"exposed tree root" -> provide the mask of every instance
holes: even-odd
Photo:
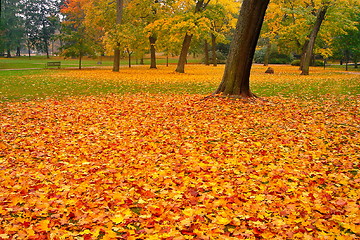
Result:
[[[256,101],[269,102],[269,100],[259,97],[256,95],[252,93],[251,92],[251,96],[235,95],[230,95],[218,94],[214,93],[212,94],[207,96],[200,100],[206,100],[214,98],[225,98],[231,100],[241,100],[245,103],[255,102]]]

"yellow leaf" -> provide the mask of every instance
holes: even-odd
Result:
[[[112,230],[108,230],[108,232],[106,232],[102,239],[105,240],[113,240],[117,238],[117,234],[113,231]]]
[[[111,220],[116,224],[123,223],[124,221],[124,217],[121,215],[115,215]]]
[[[34,230],[32,229],[27,229],[26,232],[28,237],[31,237],[36,235]]]
[[[265,199],[265,195],[256,195],[254,199],[257,201],[264,201]]]
[[[217,216],[215,220],[217,221],[215,222],[222,225],[226,225],[228,224],[233,220],[224,217],[218,216]]]
[[[48,231],[50,230],[49,225],[50,221],[48,220],[43,220],[38,224],[37,229],[41,231]]]
[[[191,208],[186,208],[182,211],[184,215],[189,216],[193,216],[195,212],[195,210]]]

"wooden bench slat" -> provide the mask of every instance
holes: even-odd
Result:
[[[61,64],[61,62],[47,62],[46,65],[46,67],[50,67],[55,66],[60,68]]]

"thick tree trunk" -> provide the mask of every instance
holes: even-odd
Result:
[[[204,43],[204,61],[205,65],[207,65],[208,67],[209,63],[209,49],[207,40],[205,40]]]
[[[114,50],[114,54],[113,71],[115,72],[119,72],[120,68],[120,43],[117,43],[115,48]],[[116,18],[116,24],[119,25],[120,25],[122,21],[123,3],[124,0],[117,0],[116,3]]]
[[[115,50],[114,48],[114,55],[113,70],[115,72],[119,72],[120,68],[120,43],[117,43],[117,46]]]
[[[304,56],[303,63],[302,67],[301,68],[302,72],[301,75],[309,75],[309,69],[310,65],[316,38],[320,29],[322,23],[325,18],[326,13],[328,8],[328,6],[323,6],[323,7],[319,9],[316,20],[315,24],[314,24],[312,32],[311,32],[307,48]]]
[[[151,69],[155,69],[157,68],[156,63],[156,53],[155,44],[157,39],[155,38],[157,37],[151,36],[149,37],[150,47],[151,62],[150,67]]]
[[[182,45],[182,49],[179,58],[177,66],[176,72],[183,73],[185,72],[185,65],[187,61],[187,57],[188,51],[190,47],[191,40],[193,36],[192,34],[190,35],[186,34],[184,38],[183,44]]]
[[[301,70],[302,72],[303,68],[305,61],[306,52],[308,48],[309,42],[309,40],[307,39],[304,44],[302,48],[302,50],[300,60],[300,65],[299,70]],[[309,36],[308,36],[309,38],[311,37]]]
[[[212,44],[212,60],[213,66],[217,66],[217,62],[216,49],[216,36],[213,34],[211,34]]]
[[[250,80],[249,82],[250,73],[256,46],[260,33],[266,10],[270,0],[244,0],[242,4],[233,40],[231,44],[230,51],[225,70],[222,81],[214,94],[221,94],[227,96],[234,96],[247,98],[256,96],[250,91]]]

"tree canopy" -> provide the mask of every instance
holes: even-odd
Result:
[[[226,0],[144,0],[121,0],[116,1],[108,0],[101,1],[91,0],[48,0],[44,1],[34,0],[1,0],[0,32],[0,52],[9,56],[15,51],[23,48],[32,49],[49,54],[49,44],[54,40],[56,35],[68,37],[62,39],[64,55],[69,53],[69,44],[75,40],[69,38],[69,19],[71,14],[75,14],[74,4],[79,4],[82,14],[77,20],[82,27],[73,29],[72,33],[81,36],[81,40],[86,42],[86,55],[114,55],[114,49],[118,49],[121,55],[132,56],[141,59],[148,53],[151,57],[151,68],[156,68],[156,53],[180,56],[177,71],[183,72],[189,52],[209,54],[215,66],[218,53],[217,47],[221,44],[228,44],[233,37],[236,21],[242,1]],[[356,35],[358,31],[358,15],[360,11],[359,2],[355,0],[291,0],[271,0],[266,14],[257,51],[262,51],[265,59],[262,61],[268,62],[270,54],[275,53],[296,56],[305,55],[305,49],[310,50],[308,56],[319,55],[325,59],[333,57],[340,58],[339,42],[340,36]],[[316,22],[317,16],[321,9],[326,9],[323,19],[311,44],[311,49],[307,48]],[[359,61],[354,49],[352,54],[348,54],[349,60]],[[119,17],[118,12],[120,1],[122,7],[121,22],[118,21]],[[84,43],[79,44],[73,48],[84,48]]]

